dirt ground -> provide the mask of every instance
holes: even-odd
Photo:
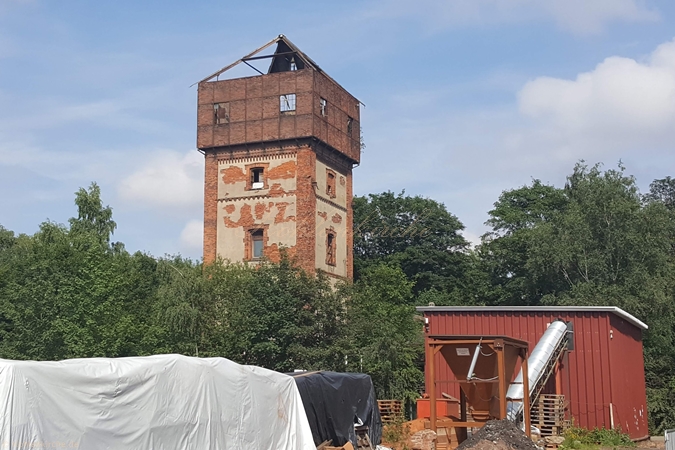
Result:
[[[480,430],[465,441],[456,450],[486,450],[490,449],[503,450],[538,450],[538,447],[511,421],[505,419],[488,421]]]
[[[640,449],[650,449],[665,450],[665,442],[662,436],[657,436],[650,439],[651,440],[642,441],[637,443],[637,447]]]
[[[491,421],[481,430],[462,444],[457,450],[533,450],[537,449],[533,442],[526,437],[524,433],[508,421]],[[425,420],[418,419],[398,426],[389,426],[385,428],[398,428],[397,432],[392,434],[398,438],[391,442],[383,442],[384,446],[397,450],[416,447],[410,440],[411,436],[423,430],[435,435],[431,430],[425,430]],[[649,440],[637,442],[637,450],[648,449],[665,450],[665,443],[662,436],[655,436]],[[636,450],[636,447],[601,447],[597,450]],[[433,443],[419,448],[434,448]],[[383,440],[385,440],[387,433],[383,433]]]

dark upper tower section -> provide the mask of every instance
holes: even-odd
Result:
[[[358,164],[360,160],[360,102],[320,69],[318,65],[297,48],[285,36],[281,35],[259,49],[211,75],[198,83],[198,120],[197,147],[203,150],[239,147],[251,144],[280,143],[291,140],[308,139],[325,144],[327,148],[341,154],[350,164]],[[218,81],[219,76],[240,63],[247,64],[260,73],[256,76]],[[249,62],[265,59],[272,59],[267,73],[260,72]],[[268,55],[257,55],[274,44],[278,44],[275,53]]]

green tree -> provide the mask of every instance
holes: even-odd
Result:
[[[204,347],[208,345],[208,331],[212,325],[213,315],[216,308],[215,301],[209,281],[204,275],[202,266],[190,260],[178,256],[171,259],[159,260],[157,272],[160,282],[156,292],[155,311],[158,323],[166,330],[161,351],[172,352],[196,356],[204,356]]]
[[[205,266],[180,259],[160,262],[163,283],[157,293],[157,318],[167,331],[167,350],[199,356],[224,356],[240,363],[257,365],[280,371],[299,369],[338,369],[341,356],[335,344],[340,338],[344,329],[344,300],[338,291],[332,289],[327,279],[306,274],[284,255],[278,264],[264,262],[255,267],[242,264],[225,264],[221,261]]]
[[[366,269],[357,283],[353,286],[348,303],[345,350],[349,370],[366,372],[372,377],[379,399],[417,399],[423,380],[423,341],[422,322],[415,319],[416,315],[413,303],[413,285],[399,267],[383,264],[379,264]]]
[[[8,230],[1,225],[0,226],[0,252],[8,249],[13,246],[16,241],[16,237],[12,231]]]
[[[651,183],[649,192],[644,197],[645,202],[660,202],[670,209],[675,209],[675,180],[669,176],[662,179],[656,179]]]
[[[531,186],[527,186],[503,192],[495,204],[495,208],[489,212],[490,219],[485,223],[492,227],[493,231],[483,236],[483,242],[478,251],[484,273],[488,276],[493,289],[486,289],[483,293],[485,302],[495,304],[537,304],[544,295],[555,290],[556,286],[548,280],[532,277],[527,265],[531,250],[536,243],[536,227],[548,222],[565,211],[568,200],[563,190],[549,185],[542,184],[540,180],[534,180]]]
[[[403,192],[397,195],[390,192],[379,194],[371,194],[366,197],[355,197],[353,202],[354,214],[354,262],[356,279],[369,267],[383,263],[392,263],[398,265],[410,280],[414,282],[413,291],[417,294],[425,290],[433,288],[444,293],[452,293],[462,290],[466,285],[465,273],[470,263],[470,257],[467,251],[469,245],[460,232],[464,227],[458,219],[447,211],[444,205],[433,200],[420,197],[405,196]]]
[[[0,315],[4,324],[0,352],[1,357],[20,359],[56,359],[92,356],[119,356],[148,353],[149,349],[144,347],[148,317],[142,315],[147,299],[152,297],[152,282],[154,261],[141,254],[132,256],[119,247],[113,248],[108,244],[110,233],[114,227],[109,208],[101,207],[98,189],[93,186],[89,191],[78,191],[78,219],[71,219],[71,229],[49,222],[44,222],[34,236],[19,236],[11,246],[3,251],[0,260],[3,281],[0,287]]]
[[[100,195],[100,187],[95,183],[91,183],[89,189],[80,188],[76,193],[75,203],[78,211],[78,217],[69,219],[71,233],[88,233],[93,236],[97,236],[102,242],[107,244],[117,225],[112,219],[112,210],[109,206],[103,207]]]
[[[264,263],[255,269],[248,269],[249,276],[233,272],[239,270],[228,267],[221,268],[220,278],[225,279],[234,275],[245,282],[233,293],[229,292],[232,283],[221,284],[219,297],[227,298],[223,311],[227,311],[227,317],[221,315],[223,324],[221,340],[225,354],[242,363],[258,365],[280,371],[290,371],[296,369],[334,369],[338,356],[335,352],[334,342],[340,337],[341,314],[343,302],[331,288],[327,278],[309,276],[284,256],[279,264]]]

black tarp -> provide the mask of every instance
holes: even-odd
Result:
[[[359,422],[368,427],[368,434],[373,445],[381,444],[382,424],[374,389],[370,376],[358,373],[341,373],[325,371],[309,372],[292,373],[301,396],[316,446],[327,440],[331,440],[333,446],[342,446],[350,440],[356,449],[357,446],[354,424]]]

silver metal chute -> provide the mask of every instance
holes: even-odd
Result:
[[[547,369],[551,369],[552,360],[560,354],[561,347],[565,345],[568,329],[567,324],[561,320],[557,320],[552,322],[536,345],[528,359],[528,369],[529,393],[530,397],[547,377]],[[523,374],[521,370],[512,384],[510,385],[506,396],[507,400],[518,400],[507,402],[507,418],[513,421],[517,420],[522,412],[524,395],[523,390]]]

